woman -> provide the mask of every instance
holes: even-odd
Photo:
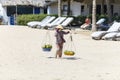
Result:
[[[61,58],[62,56],[62,52],[64,42],[65,44],[64,34],[68,34],[69,32],[70,31],[65,32],[64,30],[63,32],[63,27],[60,25],[59,25],[55,28],[56,30],[55,34],[56,40],[57,49],[55,57],[57,58],[57,57]]]

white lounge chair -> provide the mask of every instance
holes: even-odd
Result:
[[[99,19],[96,23],[97,25],[101,25],[104,21],[105,23],[105,18],[103,18]]]
[[[46,21],[43,23],[38,24],[37,27],[38,28],[42,28],[47,27],[45,26],[55,20],[56,20],[54,16],[51,17]]]
[[[116,34],[113,40],[118,41],[120,41],[120,32]]]
[[[28,28],[29,27],[33,27],[33,28],[37,26],[38,25],[42,24],[47,21],[47,20],[51,18],[52,17],[48,16],[46,17],[41,21],[32,21],[27,23]]]
[[[110,32],[112,33],[108,33],[101,38],[104,40],[115,40],[115,36],[116,36],[118,32]]]
[[[58,25],[62,23],[66,18],[67,17],[59,17],[52,22],[47,24],[46,26],[49,28],[53,28],[53,27]]]
[[[109,33],[111,33],[118,32],[119,26],[120,28],[120,23],[116,22],[114,22],[110,28],[106,31],[101,31],[93,32],[91,35],[92,39],[98,40],[102,39],[103,36]],[[104,36],[104,38],[105,38],[105,37]]]
[[[99,19],[96,23],[98,32],[99,31],[105,31],[109,29],[109,25],[104,23],[106,20],[105,18],[103,18]]]
[[[65,19],[65,21],[64,21],[60,24],[64,27],[67,27],[69,24],[70,26],[70,24],[73,20],[75,18],[71,17],[67,17],[69,18]]]

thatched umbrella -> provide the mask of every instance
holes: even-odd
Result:
[[[29,4],[33,6],[41,7],[45,6],[45,0],[27,0],[31,3]]]
[[[45,0],[1,0],[0,3],[4,6],[8,6],[21,5],[27,5],[40,6],[38,7],[42,6],[41,7],[45,5]]]
[[[45,0],[1,0],[0,3],[7,8],[7,6],[16,6],[16,16],[17,14],[17,9],[18,5],[29,5],[33,6],[33,14],[34,12],[34,6],[37,7],[44,7],[45,5]]]

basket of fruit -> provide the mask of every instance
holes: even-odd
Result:
[[[42,46],[42,50],[45,51],[51,51],[52,47],[52,45],[50,44],[46,44]]]
[[[73,51],[66,50],[65,49],[64,54],[70,56],[72,56],[76,53]]]

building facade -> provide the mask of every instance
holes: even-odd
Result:
[[[74,16],[82,15],[85,16],[89,14],[92,14],[92,3],[87,3],[89,4],[85,3],[82,3],[74,1],[72,1],[70,7],[70,14]],[[57,1],[48,5],[48,11],[47,9],[48,14],[58,14],[58,6]],[[112,3],[111,6],[111,11],[112,15],[116,15],[115,14],[120,16],[120,4],[118,3]],[[62,14],[65,15],[67,14],[67,9],[68,7],[67,2],[62,2]],[[97,5],[97,9],[96,10],[97,14],[102,14],[102,4],[98,2]],[[103,7],[104,11],[103,9],[104,14],[107,14],[107,7],[105,3]]]
[[[4,8],[5,8],[6,11],[8,16],[15,14],[13,13],[20,14],[38,14],[42,13],[53,14],[58,14],[58,4],[57,0],[18,0],[13,4],[12,2],[15,0],[1,0],[0,2],[2,3]],[[91,2],[88,0],[83,0],[87,2],[83,3],[72,0],[70,7],[70,13],[72,16],[76,16],[81,15],[85,16],[92,13],[92,0]],[[114,0],[115,1],[117,1],[111,4],[111,6],[112,14],[115,15],[115,14],[120,16],[120,5],[120,1],[118,0],[119,1],[117,4],[116,2],[118,1]],[[67,15],[67,12],[68,6],[67,2],[62,2],[62,15]],[[97,14],[101,14],[102,8],[101,2],[100,1],[102,0],[99,0],[97,3],[97,8],[96,10]],[[105,3],[104,6],[104,10],[103,10],[105,14],[107,14],[106,5]],[[20,3],[17,3],[18,2]]]

